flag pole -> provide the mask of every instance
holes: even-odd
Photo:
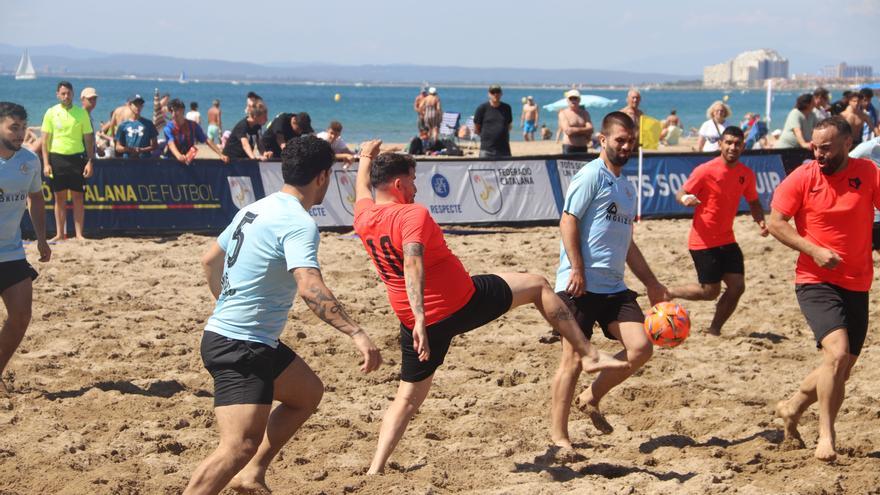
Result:
[[[765,113],[765,120],[767,125],[768,133],[770,130],[771,114],[772,92],[772,79],[768,79],[766,84],[767,88],[766,94]]]

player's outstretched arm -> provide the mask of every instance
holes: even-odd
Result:
[[[360,157],[357,175],[355,192],[356,194],[356,202],[365,199],[372,199],[372,187],[370,181],[370,171],[372,162],[378,156],[382,140],[372,140],[362,143],[360,150]]]
[[[404,261],[404,275],[409,303],[415,319],[413,330],[413,344],[420,361],[427,361],[430,355],[430,351],[425,324],[424,301],[424,276],[423,245],[419,243],[408,243],[403,245]]]
[[[225,252],[215,240],[204,254],[201,261],[204,273],[210,290],[215,300],[219,298],[222,290],[222,283],[223,265],[225,257]]]
[[[560,222],[560,228],[562,241],[568,258],[571,265],[571,269],[566,291],[574,297],[579,297],[587,290],[586,283],[584,276],[584,263],[580,247],[580,238],[578,222],[578,218],[574,215],[567,212],[563,212]]]
[[[627,254],[626,263],[639,280],[646,286],[649,301],[652,306],[660,302],[669,300],[669,296],[667,288],[661,284],[653,273],[643,255],[633,239],[630,244]]]
[[[361,367],[361,371],[367,373],[376,369],[381,365],[382,361],[381,355],[365,331],[349,317],[345,310],[324,282],[320,270],[313,268],[297,268],[292,271],[298,286],[298,292],[300,296],[312,312],[322,320],[352,338],[356,347],[362,354],[364,361]]]
[[[840,263],[841,259],[838,254],[826,248],[813,244],[798,234],[794,227],[789,222],[791,217],[773,209],[771,212],[767,227],[770,233],[783,244],[793,249],[812,257],[818,266],[828,269],[832,269]]]

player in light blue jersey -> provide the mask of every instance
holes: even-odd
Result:
[[[632,119],[622,112],[612,112],[603,119],[600,140],[602,148],[599,158],[587,164],[576,173],[567,191],[560,227],[562,237],[560,263],[557,273],[556,291],[569,307],[587,338],[591,337],[594,323],[598,323],[606,337],[620,341],[624,348],[616,357],[630,362],[630,368],[603,370],[578,398],[575,405],[589,416],[595,427],[604,434],[614,430],[598,410],[599,401],[613,388],[635,372],[651,358],[653,348],[643,329],[644,315],[636,300],[637,294],[627,288],[623,279],[626,264],[645,285],[651,305],[668,299],[667,289],[656,279],[638,247],[632,239],[633,225],[636,215],[636,189],[621,172],[635,146],[636,127]],[[551,435],[555,444],[564,448],[572,448],[567,427],[571,404],[581,367],[578,355],[567,341],[563,341],[562,359],[552,382]]]
[[[0,396],[6,395],[8,391],[2,379],[2,373],[23,338],[31,319],[32,299],[32,282],[37,276],[37,272],[28,264],[22,242],[20,224],[30,198],[29,211],[36,235],[41,262],[50,261],[51,250],[46,240],[45,216],[45,206],[42,194],[41,164],[37,156],[29,150],[22,148],[27,128],[27,115],[23,106],[8,102],[0,102],[0,293],[8,315],[0,331]]]
[[[381,362],[380,354],[364,330],[352,321],[323,280],[317,258],[319,238],[317,227],[308,210],[323,201],[330,181],[330,168],[335,158],[328,143],[311,135],[288,141],[282,155],[282,170],[284,185],[280,191],[243,208],[208,250],[202,261],[210,290],[218,302],[207,323],[201,344],[201,357],[214,380],[215,390],[214,408],[220,434],[219,447],[197,467],[184,494],[217,494],[225,487],[248,493],[267,493],[265,475],[269,464],[282,447],[317,408],[323,393],[323,384],[304,361],[279,340],[295,296],[299,295],[319,318],[351,337],[364,360],[360,370],[366,373],[377,369]],[[281,403],[271,410],[273,398]]]

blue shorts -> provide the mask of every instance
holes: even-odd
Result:
[[[536,121],[532,120],[527,120],[524,124],[524,132],[527,133],[532,133],[536,132],[537,128],[536,127]]]
[[[207,136],[209,140],[216,143],[220,141],[220,129],[217,125],[213,124],[209,124],[207,130]]]

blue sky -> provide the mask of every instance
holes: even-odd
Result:
[[[704,65],[723,61],[747,49],[773,48],[789,59],[793,73],[815,73],[821,66],[842,61],[872,65],[880,73],[880,43],[876,42],[880,19],[880,0],[738,0],[733,2],[717,0],[578,2],[554,0],[509,1],[449,0],[439,2],[338,0],[288,1],[247,0],[114,2],[85,0],[66,2],[40,0],[4,0],[0,22],[0,42],[21,46],[62,44],[114,53],[142,53],[263,63],[284,62],[317,62],[354,65],[400,63],[484,67],[589,68],[660,72],[689,75],[701,74]]]

